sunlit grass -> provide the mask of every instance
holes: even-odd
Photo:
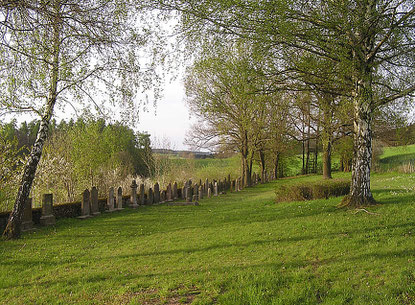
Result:
[[[108,214],[83,221],[75,219],[60,220],[55,228],[42,228],[16,241],[0,242],[0,303],[10,304],[53,303],[104,304],[178,304],[183,303],[210,304],[412,304],[415,299],[415,195],[414,191],[415,175],[388,174],[373,175],[372,184],[378,205],[362,210],[340,210],[335,208],[341,198],[306,202],[274,203],[274,190],[279,184],[320,179],[317,175],[286,179],[202,201],[200,206],[154,206]],[[347,173],[335,176],[347,178]]]

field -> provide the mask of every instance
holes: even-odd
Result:
[[[274,203],[274,190],[280,184],[320,179],[319,175],[288,178],[210,199],[201,200],[201,206],[154,206],[108,214],[83,221],[75,219],[59,220],[55,228],[40,228],[16,241],[0,241],[0,304],[254,304],[415,304],[415,174],[387,173],[373,175],[372,186],[377,205],[359,210],[336,209],[341,198],[303,202]],[[335,177],[348,178],[350,174],[336,173]]]

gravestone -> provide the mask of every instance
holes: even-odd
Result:
[[[33,230],[33,226],[32,211],[32,198],[28,198],[25,203],[22,217],[21,230],[22,232],[29,231]]]
[[[159,183],[157,182],[154,186],[154,204],[158,204],[160,201],[160,192]]]
[[[134,181],[133,179],[131,187],[130,204],[129,206],[132,208],[138,208],[137,197],[137,188],[138,186],[135,179]]]
[[[192,190],[190,186],[187,186],[185,191],[186,195],[186,201],[188,202],[192,202]]]
[[[122,187],[119,187],[117,191],[117,199],[116,197],[117,210],[122,210],[123,208],[123,204],[122,191]]]
[[[94,186],[91,190],[91,214],[92,216],[96,216],[100,214],[99,210],[98,199],[98,191],[96,187]]]
[[[182,190],[182,194],[181,198],[184,199],[188,198],[186,196],[186,186],[184,186],[180,189]]]
[[[214,187],[214,196],[218,196],[218,182],[215,182]]]
[[[199,188],[199,200],[203,199],[203,188],[201,185]]]
[[[236,179],[235,184],[235,191],[238,192],[239,190],[239,179],[240,178]]]
[[[207,197],[210,198],[211,198],[211,188],[208,188]]]
[[[205,189],[204,190],[206,197],[207,195],[209,184],[208,178],[206,178],[204,186]]]
[[[162,190],[160,193],[160,203],[164,203],[166,200],[166,194],[167,194],[165,190]]]
[[[152,188],[149,188],[148,192],[147,203],[148,205],[152,205],[154,202],[154,196]]]
[[[140,200],[140,205],[142,205],[142,206],[146,204],[145,192],[144,185],[142,182],[140,185],[140,194],[139,192]]]
[[[53,213],[53,194],[45,194],[43,195],[42,206],[42,215],[40,218],[40,224],[44,226],[55,225],[56,221],[55,217]]]
[[[193,188],[192,187],[193,201],[197,201],[198,199],[198,193],[199,189],[198,184],[195,184]],[[195,198],[197,199],[194,199]]]
[[[230,189],[231,185],[231,176],[232,175],[228,174],[228,184],[227,188]]]
[[[107,201],[107,208],[108,208],[107,212],[113,212],[115,211],[114,204],[114,189],[112,186],[109,190]]]
[[[90,193],[88,189],[86,189],[83,193],[82,197],[81,208],[81,216],[77,217],[80,219],[83,219],[91,217],[90,212]]]
[[[178,193],[177,182],[174,182],[173,187],[173,200],[179,199],[178,198]]]
[[[167,187],[166,196],[166,200],[169,202],[173,201],[173,197],[172,186],[170,182]]]

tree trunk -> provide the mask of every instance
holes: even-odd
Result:
[[[278,179],[279,177],[278,172],[279,168],[279,164],[280,154],[281,153],[277,152],[276,155],[274,167],[274,175],[275,179]]]
[[[331,156],[332,144],[330,139],[327,143],[324,143],[323,146],[323,179],[332,179],[331,162]]]
[[[263,150],[261,149],[259,152],[260,159],[261,165],[261,183],[264,183],[266,169],[265,160],[265,154]]]
[[[7,225],[3,233],[3,238],[8,239],[15,239],[20,238],[22,217],[25,203],[29,196],[36,171],[39,162],[42,154],[43,147],[48,135],[50,123],[57,97],[57,91],[59,72],[59,52],[60,40],[59,36],[60,29],[58,12],[57,10],[53,26],[53,48],[54,46],[53,58],[50,77],[50,84],[49,95],[45,107],[44,113],[41,119],[40,125],[35,142],[32,148],[27,162],[24,168],[19,188],[13,209],[9,217]]]
[[[357,207],[375,203],[370,187],[370,175],[372,155],[372,129],[371,131],[372,116],[373,108],[372,110],[373,94],[371,85],[372,79],[369,68],[366,68],[364,78],[363,77],[356,82],[356,87],[354,101],[354,157],[352,167],[352,175],[351,190],[349,195],[345,197],[340,205],[342,206]]]

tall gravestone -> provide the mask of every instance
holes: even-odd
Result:
[[[186,195],[186,202],[192,202],[192,190],[190,186],[187,186],[185,191]]]
[[[173,201],[173,197],[172,186],[170,182],[167,187],[166,194],[166,201],[170,202]]]
[[[211,188],[208,188],[207,197],[210,198],[211,198]]]
[[[122,210],[123,208],[123,202],[122,191],[122,187],[119,187],[117,191],[117,199],[116,197],[117,210]]]
[[[201,185],[199,188],[199,200],[203,199],[203,188]]]
[[[140,192],[139,194],[140,198],[139,196],[140,200],[140,205],[142,205],[142,206],[146,204],[145,194],[145,190],[144,185],[142,182],[140,185]]]
[[[218,182],[215,182],[214,187],[214,196],[218,196]]]
[[[164,190],[160,192],[160,203],[165,203],[167,199],[167,192],[168,191]]]
[[[239,179],[240,178],[236,179],[235,184],[235,191],[238,192],[239,190]]]
[[[22,217],[21,230],[23,232],[33,230],[33,226],[32,211],[32,198],[28,198],[25,203]]]
[[[198,184],[195,184],[193,187],[193,201],[197,201],[198,199],[198,193],[199,189]]]
[[[157,204],[160,202],[160,192],[159,183],[157,182],[154,186],[154,203]]]
[[[44,194],[42,199],[42,215],[40,218],[40,224],[44,226],[47,226],[56,224],[56,220],[54,215],[53,212],[53,194]]]
[[[91,190],[91,214],[94,216],[96,216],[100,214],[99,210],[98,199],[98,191],[96,187],[93,187]]]
[[[91,217],[90,214],[90,193],[88,189],[87,189],[83,192],[82,196],[81,209],[81,216],[77,218],[83,219]]]
[[[138,208],[137,197],[137,190],[138,184],[137,186],[136,180],[133,180],[131,186],[130,185],[131,189],[130,204],[131,209],[132,208]]]
[[[177,186],[177,182],[174,182],[173,187],[173,200],[179,199],[178,198],[178,193],[177,189],[178,190]]]
[[[113,212],[115,211],[114,202],[114,189],[112,186],[109,190],[108,194],[107,203],[108,212]]]
[[[209,184],[208,178],[206,178],[204,186],[204,190],[206,197],[207,195]]]
[[[152,205],[154,202],[154,196],[152,188],[149,188],[148,192],[147,203],[148,205]]]

